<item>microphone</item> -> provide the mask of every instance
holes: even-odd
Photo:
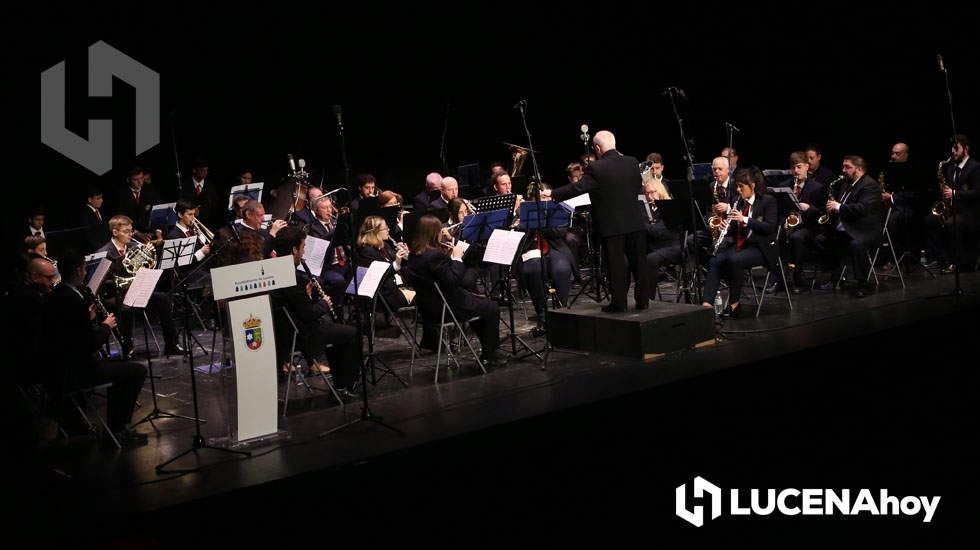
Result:
[[[936,57],[938,67],[940,71],[945,73],[946,71],[944,64],[943,58],[941,54],[937,54]]]
[[[673,86],[669,86],[671,87],[666,88],[662,94],[662,95],[667,96],[673,94],[675,94],[683,100],[687,101],[688,99],[683,89]]]
[[[342,110],[340,105],[333,105],[332,108],[333,113],[335,116],[337,124],[339,130],[343,131]]]
[[[291,172],[295,172],[296,171],[296,167],[292,154],[288,154],[287,156]]]
[[[741,132],[741,130],[734,125],[735,124],[729,122],[725,122],[725,126],[734,131],[735,132]]]
[[[589,128],[587,124],[582,124],[580,127],[581,134],[580,137],[583,142],[588,142],[589,138]]]
[[[298,165],[301,170],[305,169],[306,163],[305,159],[301,158],[299,159],[298,160]]]
[[[522,108],[526,106],[527,102],[525,99],[522,99],[516,103],[513,107],[513,109],[517,109]]]

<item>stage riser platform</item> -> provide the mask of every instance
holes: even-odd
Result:
[[[714,314],[712,309],[694,305],[652,302],[649,309],[642,311],[632,310],[618,314],[602,313],[600,304],[589,307],[577,307],[573,310],[557,310],[548,312],[547,328],[551,341],[556,347],[583,351],[607,353],[631,358],[646,359],[665,353],[686,349],[714,338],[715,332]]]

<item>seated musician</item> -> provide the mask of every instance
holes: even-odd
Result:
[[[869,271],[868,252],[872,253],[881,241],[884,216],[884,208],[880,193],[880,185],[873,179],[865,174],[865,160],[857,156],[845,156],[842,163],[842,169],[845,179],[835,197],[827,201],[826,209],[831,218],[828,229],[816,238],[815,243],[818,250],[838,262],[843,262],[855,280],[854,290],[857,297],[863,297],[874,290],[867,281]]]
[[[196,217],[198,210],[194,203],[188,199],[179,199],[175,206],[175,210],[178,216],[178,222],[171,228],[166,237],[169,240],[190,237],[194,236],[199,238],[195,241],[195,250],[193,262],[198,262],[203,260],[210,252],[211,248],[205,237],[201,235],[196,224],[197,219]]]
[[[921,192],[924,183],[929,181],[920,170],[918,164],[910,160],[910,150],[907,144],[900,142],[892,145],[889,162],[881,174],[882,198],[890,212],[888,230],[897,255],[901,259],[902,254],[907,254],[906,259],[915,264],[919,263],[920,252],[923,248],[923,232],[921,224],[928,207]]]
[[[931,214],[925,220],[928,259],[935,261],[947,272],[952,271],[957,263],[960,269],[972,269],[977,252],[978,240],[980,240],[980,164],[970,156],[971,142],[967,136],[958,133],[955,137],[951,152],[950,162],[942,168],[946,184],[942,191],[942,199],[946,208],[945,220]]]
[[[122,355],[127,358],[133,355],[133,334],[135,315],[130,307],[122,304],[128,287],[120,289],[115,282],[116,277],[129,278],[135,276],[126,270],[122,260],[135,249],[141,246],[152,247],[152,243],[140,244],[133,242],[133,227],[131,219],[123,215],[116,215],[108,221],[112,239],[97,251],[106,252],[106,256],[113,264],[101,286],[106,307],[115,311],[119,320],[119,327],[122,338]],[[147,311],[156,313],[159,318],[165,342],[164,355],[180,355],[185,351],[177,344],[177,333],[171,313],[171,300],[166,292],[154,291],[147,305]]]
[[[787,255],[787,263],[793,271],[794,293],[799,294],[810,290],[809,284],[804,280],[802,263],[814,250],[816,237],[821,229],[817,221],[825,210],[826,188],[810,174],[810,165],[806,153],[802,151],[791,152],[789,160],[790,168],[793,175],[792,187],[801,208],[799,225],[792,229],[784,225],[784,230],[789,232],[789,245]]]
[[[236,228],[240,234],[251,232],[258,234],[264,240],[264,256],[269,257],[272,250],[272,242],[278,231],[287,226],[287,222],[279,219],[273,220],[267,229],[262,228],[265,212],[264,206],[258,200],[250,199],[242,207],[242,223]]]
[[[438,323],[441,318],[442,304],[434,285],[438,284],[457,319],[461,322],[474,317],[480,318],[472,323],[482,345],[481,361],[492,366],[500,366],[507,362],[507,354],[497,349],[499,342],[499,306],[495,301],[477,296],[463,289],[460,284],[466,271],[462,261],[463,247],[458,245],[449,250],[439,239],[443,228],[438,218],[427,214],[421,218],[410,246],[410,252],[401,269],[405,282],[417,291],[416,302],[423,320],[423,331],[422,346],[434,350],[437,343]]]
[[[647,246],[646,263],[648,270],[648,281],[651,286],[658,284],[660,277],[660,268],[681,263],[681,248],[680,235],[675,231],[667,228],[664,221],[657,211],[657,201],[670,200],[672,199],[662,181],[662,167],[661,170],[661,179],[652,178],[643,184],[644,194],[654,218],[647,223]]]
[[[564,239],[568,227],[541,229],[543,240],[539,241],[535,230],[528,230],[519,250],[518,269],[523,285],[531,296],[538,322],[543,322],[545,303],[548,298],[545,287],[549,282],[554,285],[560,307],[567,307],[573,270],[572,255]],[[542,182],[538,187],[543,190],[551,190],[551,185]],[[545,281],[543,261],[546,257],[548,281]],[[551,197],[542,197],[542,201],[551,201]],[[529,191],[529,201],[535,200]]]
[[[104,200],[102,191],[99,188],[90,186],[87,191],[87,199],[85,204],[81,208],[79,216],[79,225],[85,228],[85,251],[91,251],[97,249],[108,240],[109,236],[108,228],[106,222],[106,216],[103,215],[102,208]]]
[[[351,211],[356,213],[359,208],[361,200],[377,196],[380,191],[377,184],[376,178],[370,174],[359,174],[356,178],[358,189],[358,195],[351,200],[349,207]]]
[[[706,222],[714,216],[722,218],[726,217],[730,209],[730,204],[737,199],[738,193],[732,181],[728,158],[722,157],[716,157],[711,163],[712,177],[708,181],[708,185],[711,189],[712,205],[709,212],[703,212]],[[699,251],[703,255],[710,254],[713,243],[713,236],[711,231],[707,229],[698,229],[693,237]]]
[[[125,427],[131,420],[146,374],[146,369],[141,363],[133,361],[112,361],[96,358],[96,351],[106,344],[111,329],[116,326],[116,318],[111,314],[104,320],[96,320],[96,310],[84,282],[86,270],[84,260],[80,254],[68,251],[61,259],[61,267],[64,279],[52,292],[45,306],[44,336],[58,345],[55,377],[51,382],[54,395],[61,395],[61,391],[109,382],[113,384],[107,391],[107,425],[122,445],[138,445],[147,443],[147,437]]]
[[[727,230],[718,251],[710,260],[703,293],[703,305],[711,307],[718,293],[721,279],[726,279],[729,284],[729,303],[723,312],[723,316],[738,317],[741,311],[740,301],[745,269],[761,265],[774,266],[778,255],[774,239],[778,229],[778,211],[776,199],[765,193],[765,180],[761,170],[753,166],[739,170],[733,178],[739,197],[734,201],[727,217]]]
[[[309,235],[323,240],[330,241],[330,247],[325,258],[320,277],[321,284],[337,308],[341,308],[344,302],[346,287],[351,275],[351,271],[348,260],[349,256],[345,246],[337,246],[335,242],[338,220],[338,213],[331,196],[323,195],[310,205],[315,216],[309,228]]]
[[[332,373],[333,382],[337,389],[346,392],[355,381],[362,362],[362,345],[355,328],[334,321],[330,312],[333,306],[329,296],[316,293],[314,283],[304,269],[297,269],[297,285],[274,291],[271,295],[274,308],[286,307],[298,328],[304,354],[312,368]],[[277,257],[292,257],[294,266],[300,266],[305,248],[306,234],[296,227],[286,227],[277,232],[273,245]],[[330,367],[323,365],[325,356]],[[276,329],[287,330],[284,326]]]
[[[413,208],[415,212],[424,212],[430,209],[429,204],[440,196],[441,192],[441,186],[443,177],[437,172],[427,173],[425,189],[413,198]]]
[[[379,216],[368,216],[361,226],[357,240],[359,266],[368,267],[375,261],[391,263],[395,276],[386,277],[382,283],[379,293],[393,310],[410,305],[414,298],[415,293],[399,284],[400,280],[397,274],[408,255],[408,246],[403,243],[395,243],[391,238],[387,222]]]

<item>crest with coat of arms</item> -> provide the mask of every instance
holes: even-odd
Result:
[[[257,351],[262,346],[261,320],[256,318],[254,315],[250,315],[249,318],[244,321],[242,325],[244,327],[245,341],[247,348],[253,351]]]

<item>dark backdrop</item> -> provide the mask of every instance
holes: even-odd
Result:
[[[484,173],[492,160],[508,160],[501,141],[526,143],[515,101],[527,98],[529,122],[545,180],[562,182],[564,165],[582,152],[579,124],[614,130],[622,150],[638,157],[656,149],[666,155],[669,176],[683,175],[681,146],[673,113],[662,91],[669,84],[684,88],[690,101],[680,106],[690,125],[696,161],[708,162],[726,142],[724,121],[732,121],[744,131],[734,137],[743,163],[783,169],[788,153],[814,140],[825,147],[825,163],[837,171],[841,154],[863,154],[876,174],[894,140],[909,141],[914,154],[931,163],[946,157],[945,139],[951,132],[936,55],[942,52],[950,69],[960,131],[975,133],[977,85],[975,38],[962,10],[935,3],[916,9],[793,6],[738,8],[724,4],[666,10],[640,6],[567,4],[555,8],[393,7],[378,4],[355,8],[272,5],[246,7],[185,6],[118,10],[49,6],[42,16],[13,13],[10,21],[27,31],[7,44],[25,68],[24,105],[38,105],[37,73],[67,59],[69,127],[84,137],[87,118],[114,118],[114,171],[98,178],[41,143],[34,142],[30,185],[18,185],[18,210],[43,202],[52,228],[72,225],[87,183],[99,184],[111,196],[131,164],[138,163],[153,169],[155,185],[171,196],[175,193],[171,128],[175,129],[185,176],[193,153],[206,154],[217,181],[227,185],[238,166],[253,167],[257,181],[277,182],[286,168],[286,152],[305,157],[316,171],[326,167],[328,188],[343,185],[343,175],[331,105],[342,104],[352,173],[375,172],[382,186],[414,195],[429,170],[440,170],[440,138],[449,102],[447,145],[451,173],[461,163],[479,162]],[[133,91],[117,81],[112,99],[86,98],[86,47],[100,38],[161,74],[162,143],[135,159],[133,153]],[[14,114],[27,144],[37,137],[38,110],[25,107]],[[13,217],[15,227],[23,225],[23,213]]]

